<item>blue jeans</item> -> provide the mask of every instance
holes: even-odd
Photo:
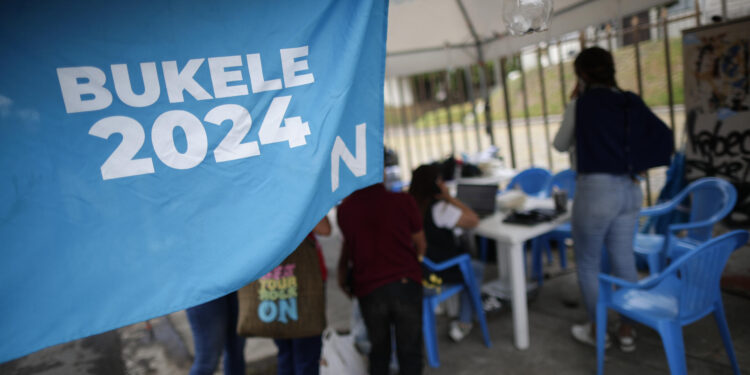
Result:
[[[471,323],[473,320],[472,312],[474,312],[474,309],[471,298],[467,290],[463,290],[460,294],[459,317],[459,321],[463,323]],[[477,286],[481,288],[483,277],[484,263],[473,259],[471,261],[472,268]]]
[[[584,304],[590,319],[595,321],[595,311],[598,294],[598,276],[600,269],[602,251],[606,248],[609,252],[612,272],[615,276],[631,282],[637,281],[637,274],[633,246],[636,223],[642,203],[643,195],[639,184],[626,175],[596,174],[579,174],[576,181],[576,189],[572,215],[572,231],[579,284]]]
[[[195,358],[189,374],[194,375],[210,375],[214,373],[218,365],[219,360],[223,351],[224,355],[223,367],[225,375],[245,375],[244,347],[246,339],[237,335],[238,304],[236,291],[227,295],[200,305],[195,306],[186,310],[193,335],[195,348]]]
[[[322,346],[321,335],[302,338],[288,339],[273,339],[278,349],[277,360],[277,374],[282,375],[319,375],[321,350]]]

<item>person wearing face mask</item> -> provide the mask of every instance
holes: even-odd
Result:
[[[637,281],[633,244],[634,231],[643,199],[639,178],[648,168],[658,165],[667,165],[674,146],[669,129],[645,104],[635,93],[619,90],[615,78],[615,67],[612,55],[601,47],[583,49],[574,62],[578,84],[565,111],[562,124],[552,144],[559,152],[569,151],[571,168],[577,170],[576,191],[572,214],[572,232],[579,285],[589,321],[571,328],[572,335],[577,341],[595,346],[595,331],[607,327],[594,327],[595,311],[598,294],[598,279],[602,251],[608,251],[613,275],[631,282]],[[627,320],[622,319],[616,336],[621,350],[628,352],[635,350],[635,331]]]
[[[400,374],[422,374],[422,272],[420,262],[427,246],[419,212],[413,197],[405,193],[387,191],[383,183],[378,183],[354,192],[341,202],[337,210],[337,219],[343,240],[338,266],[338,284],[346,294],[356,296],[370,343],[369,360],[369,374],[374,375],[389,375],[392,350],[392,338],[394,338]]]

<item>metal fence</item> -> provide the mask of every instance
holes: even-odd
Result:
[[[675,80],[681,80],[681,55],[675,56],[674,48],[681,46],[680,35],[675,35],[675,24],[683,28],[701,24],[700,8],[687,14],[670,16],[664,8],[650,11],[651,17],[636,17],[587,28],[578,32],[561,36],[538,45],[529,46],[516,54],[480,64],[389,80],[386,84],[386,115],[385,144],[399,154],[402,179],[410,180],[410,171],[422,164],[442,160],[452,155],[458,157],[475,154],[493,145],[499,148],[498,155],[508,167],[520,170],[533,166],[544,167],[554,172],[569,168],[569,157],[552,149],[551,142],[560,124],[563,110],[576,83],[571,62],[576,53],[586,47],[596,45],[614,52],[619,86],[643,96],[646,90],[661,80],[662,87],[654,96],[658,98],[665,92],[662,105],[652,105],[652,109],[673,129],[679,148],[684,120],[681,102],[682,96],[680,84],[679,95],[675,95]],[[644,184],[646,202],[650,205],[664,183],[664,167],[650,170]],[[648,60],[644,67],[643,49],[663,57]],[[630,74],[620,81],[620,71]]]

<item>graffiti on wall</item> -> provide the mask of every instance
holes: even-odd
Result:
[[[687,30],[683,34],[683,53],[685,72],[685,105],[687,116],[686,124],[687,140],[685,152],[686,156],[686,178],[690,181],[706,176],[715,176],[728,180],[737,188],[738,198],[734,211],[727,220],[731,225],[750,226],[750,36],[747,32],[750,27],[750,17],[728,23]]]

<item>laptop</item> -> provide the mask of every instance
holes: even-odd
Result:
[[[456,193],[456,198],[465,204],[473,210],[482,218],[493,215],[496,209],[496,198],[498,189],[498,185],[494,184],[483,185],[473,184],[464,184],[458,183]]]

